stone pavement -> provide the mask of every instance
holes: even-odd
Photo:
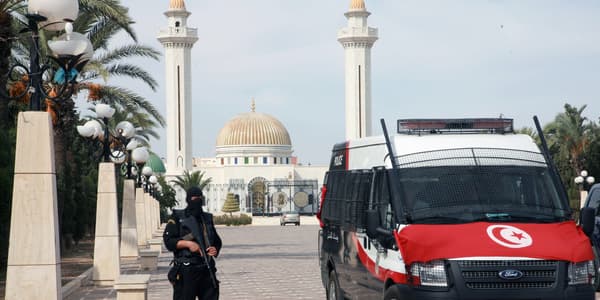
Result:
[[[220,281],[221,300],[234,299],[325,299],[325,293],[321,282],[317,254],[317,236],[318,228],[316,218],[302,216],[300,227],[291,225],[280,227],[278,218],[256,218],[253,226],[232,227],[218,226],[217,230],[223,241],[223,248],[217,262],[217,276]],[[139,270],[139,263],[135,260],[123,260],[121,264],[122,274],[151,274],[151,280],[149,284],[148,299],[157,300],[172,299],[172,289],[166,277],[172,257],[171,253],[164,251],[159,258],[158,270],[152,272]],[[83,286],[65,299],[74,300],[116,299],[116,292],[110,287]]]

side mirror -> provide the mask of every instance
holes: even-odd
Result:
[[[366,210],[367,218],[367,222],[366,226],[367,236],[372,239],[376,239],[382,241],[387,240],[394,237],[392,232],[381,227],[381,224],[378,210]]]
[[[594,209],[590,207],[585,207],[581,209],[580,214],[580,225],[581,225],[584,232],[588,237],[591,237],[594,230],[595,224],[595,209]]]
[[[376,239],[378,235],[378,233],[377,229],[380,228],[381,224],[378,212],[377,210],[368,210],[366,211],[367,221],[366,228],[367,236],[372,239]]]

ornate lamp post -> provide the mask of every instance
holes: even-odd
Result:
[[[155,175],[151,175],[148,179],[149,187],[148,189],[151,196],[154,197],[155,197],[156,187],[157,182],[158,184],[158,179]]]
[[[18,113],[17,137],[10,235],[5,299],[62,299],[61,282],[59,235],[53,138],[53,132],[49,114],[45,112],[39,112],[42,98],[58,101],[71,98],[78,74],[92,54],[91,43],[74,32],[71,23],[78,15],[78,0],[28,0],[27,27],[20,31],[28,34],[29,44],[29,66],[18,63],[10,67],[7,86],[0,86],[0,98],[9,99],[18,99],[26,96],[30,97],[30,111]],[[39,36],[40,30],[60,31],[64,29],[66,33],[48,44],[55,56],[45,59],[41,64]],[[7,93],[6,88],[18,81],[25,83],[25,88],[20,92],[13,89]],[[43,251],[31,245],[44,245]]]
[[[583,208],[584,205],[586,200],[589,188],[594,184],[595,180],[594,176],[589,176],[588,172],[586,170],[582,170],[579,176],[578,176],[574,178],[574,182],[579,186],[580,192],[580,208]]]
[[[115,169],[114,163],[121,164],[127,159],[126,147],[134,136],[136,131],[133,125],[126,121],[120,122],[113,131],[108,127],[109,121],[116,111],[107,104],[96,104],[95,109],[97,117],[103,121],[91,120],[82,125],[77,127],[79,134],[84,137],[94,139],[102,145],[102,161],[99,168],[97,205],[96,210],[96,227],[93,272],[93,282],[98,285],[112,285],[120,274],[119,232]]]
[[[28,0],[27,27],[21,32],[30,32],[29,66],[18,63],[9,68],[9,82],[25,80],[25,89],[21,92],[6,93],[3,87],[0,91],[0,96],[11,100],[19,99],[29,94],[30,98],[30,111],[40,111],[42,98],[57,101],[68,99],[72,96],[78,75],[93,55],[93,48],[91,42],[83,35],[73,31],[72,21],[77,18],[79,9],[77,0]],[[42,64],[40,60],[40,53],[39,32],[43,29],[49,31],[65,31],[65,33],[54,40],[48,42],[48,46],[55,56],[48,57]]]
[[[111,131],[108,125],[110,118],[114,115],[115,111],[113,108],[106,104],[97,104],[95,108],[97,117],[102,120],[102,123],[96,120],[87,121],[83,126],[77,126],[78,133],[82,136],[88,138],[92,138],[102,144],[102,155],[104,163],[112,161],[119,164],[124,162],[128,158],[125,152],[128,147],[138,146],[131,143],[131,139],[135,136],[136,130],[134,126],[129,121],[123,121],[117,124],[117,125],[113,131]],[[112,145],[114,149],[110,149]]]

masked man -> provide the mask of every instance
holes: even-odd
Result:
[[[168,277],[174,288],[173,300],[195,300],[196,296],[200,300],[215,300],[219,298],[219,284],[215,274],[215,259],[218,255],[221,248],[222,242],[214,227],[212,214],[203,212],[204,197],[200,188],[192,187],[186,193],[187,207],[183,210],[175,210],[169,220],[163,235],[164,244],[168,250],[174,253],[173,267],[169,273]]]

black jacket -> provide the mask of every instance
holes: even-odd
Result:
[[[177,242],[183,239],[183,237],[191,233],[187,228],[184,228],[180,225],[181,221],[189,216],[186,210],[174,210],[173,213],[169,219],[163,235],[163,240],[166,247],[169,251],[173,252],[175,258],[184,257],[189,257],[197,260],[198,261],[203,261],[199,253],[190,253],[188,249],[177,249]],[[212,214],[208,213],[201,214],[206,225],[206,234],[208,238],[208,244],[206,247],[214,246],[217,250],[217,257],[222,246],[222,242],[214,226]],[[198,231],[202,233],[202,220],[196,218],[197,223],[200,227]],[[211,265],[214,266],[214,260],[210,258]]]

